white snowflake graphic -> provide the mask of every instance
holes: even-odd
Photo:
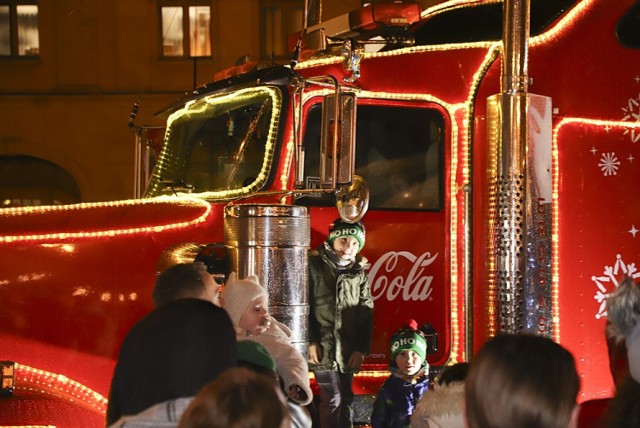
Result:
[[[625,264],[620,253],[616,257],[616,263],[612,266],[605,266],[603,272],[603,276],[592,276],[591,279],[595,284],[597,288],[594,298],[599,305],[598,311],[595,316],[596,320],[607,316],[606,307],[606,299],[619,285],[618,280],[623,275],[632,277],[633,279],[640,277],[640,273],[636,267],[635,263]],[[609,285],[607,284],[613,284],[613,288]]]
[[[621,108],[624,115],[622,119],[623,121],[640,122],[640,94],[635,98],[630,98],[627,102],[627,106]],[[623,135],[630,134],[630,138],[633,143],[640,141],[640,134],[637,129],[626,129],[623,133]]]
[[[619,168],[621,162],[618,159],[615,153],[611,152],[612,153],[603,153],[598,165],[605,176],[613,175],[617,175],[617,171]]]

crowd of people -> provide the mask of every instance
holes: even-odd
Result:
[[[309,302],[308,349],[306,358],[293,344],[292,331],[269,313],[269,294],[256,276],[241,278],[231,271],[223,284],[213,279],[204,262],[180,262],[159,273],[152,294],[154,309],[131,328],[121,346],[110,389],[106,423],[109,428],[175,427],[338,428],[353,427],[353,379],[370,350],[373,328],[373,301],[365,268],[367,261],[360,254],[366,240],[364,225],[337,220],[331,225],[325,242],[309,256]],[[372,428],[505,428],[510,427],[553,428],[640,427],[640,287],[626,277],[608,300],[607,340],[616,393],[613,398],[576,403],[580,384],[573,355],[549,338],[526,334],[500,334],[488,341],[470,361],[447,366],[432,380],[427,357],[430,346],[425,334],[414,319],[393,333],[389,347],[389,375],[376,395],[369,423]],[[310,372],[316,383],[312,389]]]

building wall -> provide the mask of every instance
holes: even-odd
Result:
[[[152,0],[53,0],[39,3],[40,56],[36,59],[0,60],[0,155],[27,154],[53,162],[69,171],[78,183],[84,201],[114,200],[133,196],[134,134],[127,126],[133,103],[141,99],[137,124],[162,124],[154,114],[194,88],[194,61],[187,59],[160,60],[160,43],[157,2]],[[195,65],[195,84],[200,85],[210,81],[215,72],[233,65],[238,57],[247,54],[256,59],[259,55],[258,32],[258,2],[254,0],[213,0],[212,7],[213,59],[199,59]]]
[[[234,65],[237,59],[245,55],[258,60],[260,53],[260,31],[259,0],[211,0],[213,58],[197,60],[160,58],[160,32],[158,2],[153,0],[48,0],[39,2],[40,56],[36,59],[0,60],[0,155],[26,154],[52,162],[67,170],[77,181],[84,201],[116,200],[133,197],[134,149],[134,135],[127,125],[132,106],[139,98],[140,108],[136,124],[157,125],[164,122],[153,115],[197,86],[209,82],[216,72]],[[361,2],[357,0],[324,0],[320,16],[325,20],[358,8]]]

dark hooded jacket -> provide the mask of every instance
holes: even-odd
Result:
[[[428,389],[428,377],[424,375],[417,377],[408,378],[392,374],[383,384],[376,397],[373,407],[371,422],[373,428],[405,428],[410,426],[410,418],[414,411],[418,402],[422,396]]]
[[[349,358],[354,351],[358,351],[366,355],[370,351],[373,329],[373,302],[368,278],[364,269],[367,260],[358,255],[353,264],[346,266],[338,266],[332,256],[332,249],[323,246],[311,253],[309,260],[309,299],[310,305],[309,328],[309,343],[319,343],[323,350],[321,363],[317,365],[310,364],[311,370],[330,370],[348,373],[354,372],[348,365]]]
[[[158,307],[134,325],[127,335],[121,347],[111,384],[107,413],[107,425],[114,423],[122,416],[137,414],[156,404],[178,398],[195,396],[200,389],[227,369],[236,365],[237,357],[235,332],[229,317],[224,310],[205,300],[193,299],[180,299]]]

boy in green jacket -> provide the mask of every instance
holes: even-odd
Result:
[[[368,278],[364,270],[367,260],[358,255],[365,243],[365,229],[361,222],[349,223],[337,219],[330,225],[330,232],[325,242],[309,256],[309,299],[310,305],[309,328],[309,362],[320,390],[319,420],[322,428],[352,428],[352,414],[353,394],[352,387],[353,375],[359,371],[365,356],[370,350],[373,327],[373,303]]]

